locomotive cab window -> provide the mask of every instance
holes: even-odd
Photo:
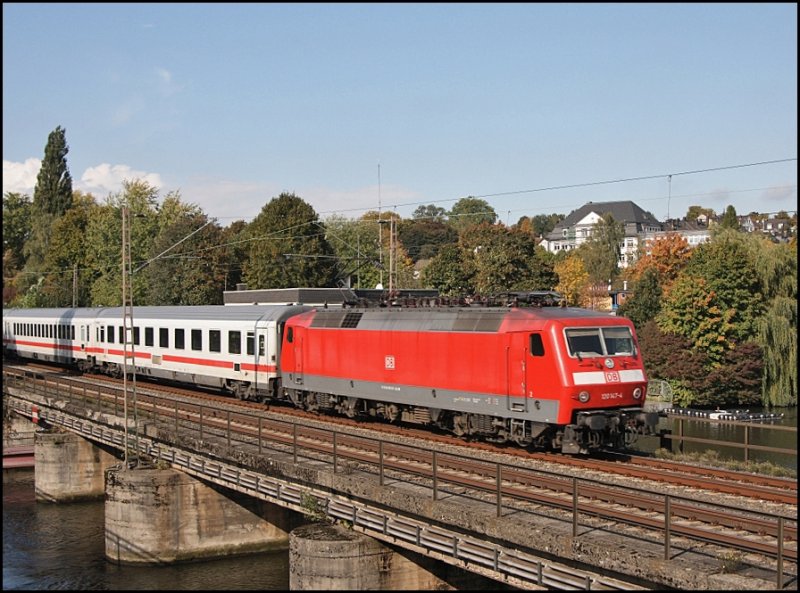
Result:
[[[633,339],[629,327],[606,327],[604,328],[571,328],[564,330],[570,355],[577,358],[616,355],[634,355]]]
[[[531,356],[541,357],[545,355],[544,346],[541,334],[536,333],[530,335],[530,352]]]

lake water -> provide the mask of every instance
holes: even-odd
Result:
[[[797,427],[797,407],[773,409],[748,408],[751,413],[776,413],[783,414],[784,418],[777,422],[750,422],[748,442],[751,444],[797,451],[797,432],[768,429],[772,425]],[[724,424],[689,421],[683,421],[683,434],[690,437],[744,443],[745,427],[740,425],[736,426]],[[744,460],[744,452],[742,448],[729,447],[700,443],[684,443],[684,453],[700,453],[712,449],[718,450],[720,459]],[[797,471],[797,455],[790,455],[779,453],[756,451],[750,450],[749,460],[759,462],[767,461]],[[658,445],[658,438],[647,438],[634,445],[642,451],[652,452]],[[661,418],[657,430],[667,429],[678,435],[678,421]],[[677,442],[673,444],[673,451],[678,451]]]

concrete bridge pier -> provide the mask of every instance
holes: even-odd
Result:
[[[37,501],[48,502],[69,502],[97,498],[104,496],[104,470],[120,462],[117,458],[89,441],[74,433],[44,432],[37,432],[34,437],[35,465],[35,494]]]
[[[289,512],[276,505],[205,483],[191,476],[173,469],[115,469],[106,472],[105,532],[105,554],[107,559],[122,564],[161,564],[194,561],[237,554],[283,550],[288,549],[288,533],[291,528]]]
[[[380,541],[358,532],[327,523],[314,523],[294,529],[290,534],[289,569],[289,590],[455,590],[466,589],[487,590],[506,589],[502,584],[410,551],[390,547]]]

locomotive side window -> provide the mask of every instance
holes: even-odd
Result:
[[[287,342],[289,343],[293,343],[293,327],[289,327],[287,335]]]
[[[169,328],[159,328],[159,346],[162,348],[169,348]]]
[[[221,352],[221,330],[209,330],[209,350],[212,352]]]
[[[202,350],[202,330],[196,329],[191,329],[191,349],[198,351]]]
[[[241,354],[241,331],[228,331],[228,352],[231,354]]]
[[[530,335],[530,348],[529,348],[531,356],[535,356],[540,357],[545,355],[544,346],[541,334],[536,333]]]
[[[175,336],[175,349],[185,349],[185,341],[184,330],[180,328],[176,328],[174,338]]]

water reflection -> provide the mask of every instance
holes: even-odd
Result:
[[[797,433],[792,431],[770,430],[769,426],[797,427],[797,407],[776,409],[749,408],[753,414],[774,412],[785,414],[780,422],[753,422],[747,423],[749,427],[721,423],[698,421],[683,421],[683,435],[689,437],[744,443],[746,431],[749,444],[797,451]],[[744,449],[713,444],[686,442],[683,447],[684,453],[702,453],[709,450],[718,450],[720,459],[744,460]],[[748,457],[751,462],[769,462],[796,471],[797,467],[797,455],[749,450]],[[657,430],[671,430],[677,436],[680,426],[677,420],[661,418]],[[658,439],[642,439],[635,445],[640,451],[652,452],[658,448]],[[673,451],[678,451],[677,442],[673,444]]]

